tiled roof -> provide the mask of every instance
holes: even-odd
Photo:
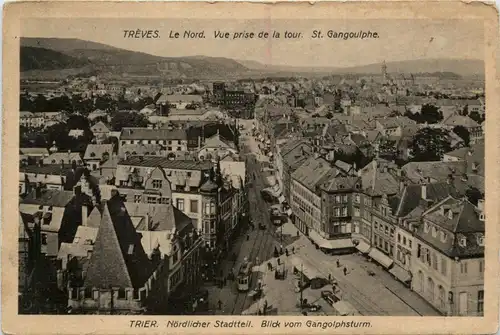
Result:
[[[182,170],[209,170],[213,165],[213,163],[209,161],[180,160],[170,160],[166,157],[154,156],[131,156],[124,160],[120,161],[119,165],[139,166],[148,167],[160,167],[165,169]]]
[[[101,121],[99,121],[90,128],[92,132],[108,132],[110,131],[109,127],[108,127]]]
[[[317,186],[323,179],[327,174],[332,173],[333,169],[327,161],[322,158],[317,158],[311,157],[303,163],[296,171],[292,173],[292,179],[294,179],[310,190],[315,191]]]
[[[328,175],[324,177],[321,183],[320,187],[327,192],[354,190],[356,185],[361,185],[361,181],[359,177],[338,175],[338,172],[333,169]]]
[[[52,164],[59,164],[62,160],[67,161],[77,161],[75,162],[81,161],[81,157],[79,153],[73,152],[57,152],[52,154],[45,158],[44,157],[44,161],[49,162],[55,161],[56,162]]]
[[[63,167],[59,164],[48,164],[46,165],[41,165],[43,166],[36,165],[20,166],[19,168],[21,173],[25,173],[45,175],[65,175],[68,171],[72,170],[70,165],[66,165]]]
[[[88,144],[85,153],[84,158],[85,160],[92,159],[99,159],[99,160],[103,158],[103,154],[106,153],[110,156],[112,155],[113,151],[113,145],[111,144]]]
[[[30,193],[25,196],[20,202],[26,204],[31,204],[49,206],[60,207],[64,207],[70,202],[74,195],[73,191],[54,190],[48,189],[43,189],[39,197],[36,197],[35,192]]]
[[[465,127],[468,128],[480,127],[480,124],[479,124],[468,116],[459,115],[455,114],[452,114],[446,119],[441,122],[444,124],[450,126],[456,126],[460,125]]]
[[[167,102],[174,103],[182,102],[183,103],[202,102],[203,100],[201,96],[199,95],[165,95],[165,94],[160,97],[159,98],[156,103],[158,104]]]
[[[187,136],[186,131],[181,129],[160,129],[138,128],[123,128],[120,136],[120,140],[186,140]]]
[[[151,264],[145,253],[141,243],[140,238],[135,229],[124,205],[117,194],[104,204],[101,220],[89,266],[84,283],[84,287],[108,288],[106,287],[134,288],[138,288],[142,287],[151,274],[152,270]]]
[[[20,154],[29,155],[49,155],[49,151],[45,148],[20,148]]]
[[[413,182],[415,183],[428,182],[429,180],[442,181],[446,181],[450,174],[461,177],[466,171],[466,162],[452,162],[430,161],[428,162],[412,162],[408,163],[401,168],[405,176]]]
[[[420,229],[418,233],[420,238],[430,243],[451,257],[458,257],[479,256],[484,254],[484,247],[478,243],[478,236],[484,234],[485,230],[485,223],[479,219],[479,210],[466,199],[456,199],[452,197],[448,197],[435,205],[424,213],[423,218],[437,225],[441,228],[454,234],[456,238],[452,239],[452,241],[447,243],[442,241],[438,238],[431,239]],[[459,242],[461,236],[466,238],[466,246],[461,246]],[[453,214],[451,218],[447,215],[451,211]]]
[[[364,191],[373,196],[389,195],[393,195],[398,193],[400,185],[399,183],[399,179],[395,170],[395,165],[388,161],[381,159],[376,159],[359,171],[359,173],[362,179],[362,184]]]

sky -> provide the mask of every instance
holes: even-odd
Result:
[[[24,19],[22,26],[22,37],[44,37],[75,38],[107,44],[115,47],[167,57],[177,57],[198,55],[256,61],[264,64],[296,66],[343,67],[404,60],[445,58],[464,59],[484,59],[483,28],[482,21],[468,20],[341,20],[251,20],[153,19],[69,19]],[[236,32],[245,32],[276,31],[281,32],[281,39],[260,39],[256,38],[249,40],[215,39],[213,33],[218,30],[230,32],[231,36]],[[340,31],[370,31],[378,33],[379,39],[351,40],[327,39],[327,30]],[[124,38],[124,29],[131,30],[159,30],[160,39],[141,39]],[[204,30],[206,39],[173,39],[169,37],[171,30],[182,33],[186,30],[199,32]],[[301,32],[303,37],[299,39],[283,39],[283,31]],[[319,39],[312,39],[313,30],[321,30],[325,38]]]

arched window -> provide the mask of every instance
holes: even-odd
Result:
[[[57,163],[56,162],[56,160],[54,159],[50,162],[53,164]]]
[[[427,294],[431,303],[433,303],[435,298],[434,295],[435,285],[433,279],[429,277],[427,280]]]
[[[424,276],[422,271],[420,270],[419,269],[417,276],[417,291],[419,292],[423,292],[424,290]]]
[[[438,287],[439,300],[439,304],[440,308],[445,308],[445,292],[444,288],[440,285]]]
[[[94,157],[97,155],[93,152],[91,152],[90,155],[90,157]]]
[[[137,154],[134,150],[132,153],[132,155],[136,155]]]

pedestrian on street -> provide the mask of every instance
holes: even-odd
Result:
[[[221,310],[222,310],[222,302],[219,298],[218,303],[218,309]]]
[[[336,261],[337,267],[340,267],[340,262],[338,258]]]
[[[291,251],[292,249],[292,254],[294,254],[295,249],[293,245],[292,247]]]
[[[331,274],[329,274],[328,277],[328,281],[331,282]]]
[[[343,271],[345,276],[347,275],[347,267],[344,267]]]
[[[298,230],[296,234],[297,238],[300,237],[300,234]]]
[[[285,249],[285,253],[287,257],[289,254],[288,249]]]
[[[281,265],[281,262],[279,257],[277,260],[277,264],[280,265]]]
[[[246,236],[246,239],[248,242],[250,237],[248,233]]]

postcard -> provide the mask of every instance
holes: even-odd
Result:
[[[493,4],[473,2],[229,3],[179,2],[46,2],[9,3],[4,8],[2,219],[2,331],[11,334],[150,334],[171,333],[258,334],[346,333],[367,334],[486,334],[498,331],[498,199],[499,109],[496,61],[498,38],[497,12]]]

